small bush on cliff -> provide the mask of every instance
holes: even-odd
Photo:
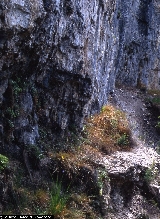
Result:
[[[129,145],[129,139],[127,134],[125,133],[119,137],[118,142],[117,142],[119,146],[125,146]]]
[[[103,189],[104,183],[107,179],[108,182],[110,180],[107,174],[106,170],[100,169],[98,172],[98,178],[97,182],[99,189],[99,195],[101,196],[103,192]]]
[[[110,105],[103,107],[100,114],[94,116],[89,119],[87,127],[88,137],[90,141],[90,144],[94,146],[94,145],[101,150],[106,153],[109,153],[118,150],[126,149],[130,147],[131,143],[131,133],[128,124],[128,122],[123,112],[117,109]]]
[[[9,161],[7,157],[1,154],[0,155],[0,172],[6,168],[8,164]]]

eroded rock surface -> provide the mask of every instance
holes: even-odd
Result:
[[[128,1],[123,0],[119,5],[119,32],[120,36],[119,51],[116,69],[117,81],[122,82],[127,85],[128,84],[136,86],[137,85],[143,89],[146,87],[150,89],[159,89],[159,79],[160,75],[159,70],[159,55],[160,51],[159,42],[159,19],[160,5],[159,1],[145,0]]]
[[[0,149],[6,152],[10,151],[13,155],[21,157],[23,149],[32,150],[38,147],[43,152],[44,141],[47,145],[52,145],[57,136],[63,136],[67,128],[72,132],[78,127],[82,127],[83,119],[92,113],[98,112],[103,105],[107,103],[109,93],[113,91],[115,81],[129,85],[138,86],[142,89],[159,89],[159,25],[160,3],[156,0],[112,0],[108,1],[100,0],[37,0],[13,0],[7,1],[1,0],[0,5],[0,144]],[[151,219],[159,219],[159,210],[155,207],[155,213],[150,213],[148,209],[150,198],[159,203],[159,184],[154,182],[146,185],[144,179],[145,172],[154,163],[155,167],[159,168],[159,156],[153,149],[156,145],[155,137],[153,141],[147,143],[148,137],[144,135],[145,141],[138,139],[143,133],[143,126],[139,126],[135,112],[130,104],[128,109],[133,116],[128,116],[132,121],[132,127],[135,132],[134,136],[139,147],[130,152],[117,152],[110,156],[105,156],[101,163],[108,172],[111,182],[106,182],[106,190],[103,195],[106,209],[110,207],[106,213],[109,218],[141,218],[147,213]],[[133,100],[137,97],[128,95],[128,99]],[[117,95],[118,99],[124,93],[120,91]],[[30,159],[27,151],[27,159],[34,160],[34,156]],[[145,105],[141,110],[146,112]],[[147,198],[147,203],[145,208],[145,198]],[[149,149],[145,145],[154,147]],[[137,128],[140,132],[136,133]]]
[[[0,90],[1,118],[1,124],[3,128],[4,139],[7,135],[9,141],[16,140],[16,143],[20,142],[26,144],[36,144],[38,137],[38,131],[37,126],[46,126],[52,130],[51,132],[59,132],[64,130],[69,126],[72,130],[75,127],[81,127],[84,118],[91,113],[98,112],[102,105],[106,103],[109,91],[114,87],[114,82],[115,62],[118,50],[117,49],[119,35],[117,23],[117,1],[101,1],[97,0],[91,1],[69,1],[46,0],[42,1],[14,0],[10,1],[1,1],[0,6],[0,75],[1,79]],[[9,107],[11,112],[5,113]]]
[[[144,1],[140,0],[134,1],[126,1],[114,0],[110,1],[90,0],[73,1],[41,0],[37,1],[19,0],[6,1],[2,0],[0,4],[0,75],[1,79],[0,84],[1,124],[5,138],[7,134],[9,142],[15,139],[18,145],[18,139],[22,139],[26,132],[32,135],[32,131],[35,127],[42,126],[46,126],[50,128],[51,132],[62,132],[68,127],[71,129],[82,126],[83,119],[88,115],[99,111],[103,104],[107,102],[108,93],[114,90],[115,76],[117,81],[136,86],[152,88],[159,88],[158,81],[159,69],[158,65],[159,49],[159,5],[158,1]],[[36,144],[38,137],[38,129],[36,128],[35,137],[27,143]],[[30,97],[26,102],[21,104],[23,100],[23,96]],[[23,110],[23,106],[30,109],[27,113]],[[8,107],[10,112],[5,113]],[[21,142],[26,144],[25,140]]]

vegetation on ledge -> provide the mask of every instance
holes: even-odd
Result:
[[[54,215],[55,218],[80,218],[78,219],[87,218],[100,218],[103,213],[102,206],[104,184],[110,181],[105,168],[104,170],[98,162],[102,159],[102,154],[108,154],[118,150],[129,150],[131,145],[131,136],[127,121],[124,113],[116,109],[112,106],[104,106],[100,114],[95,115],[88,119],[81,135],[71,133],[70,135],[75,137],[71,141],[66,140],[67,147],[65,147],[59,151],[55,151],[52,147],[48,145],[42,155],[37,158],[40,161],[33,165],[29,158],[30,154],[35,152],[34,145],[32,150],[25,148],[26,154],[26,159],[22,165],[22,163],[11,159],[10,164],[10,180],[8,184],[12,185],[4,204],[2,213],[5,215],[10,214],[38,214],[42,215],[49,214]],[[7,173],[4,171],[2,176],[5,177]]]

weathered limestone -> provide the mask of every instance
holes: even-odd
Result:
[[[160,37],[159,32],[160,22],[159,24],[160,4],[158,1],[146,0],[136,0],[132,1],[123,0],[119,5],[119,28],[120,40],[119,53],[117,59],[116,73],[118,82],[123,83],[127,85],[137,86],[144,89],[146,87],[149,89],[160,89],[159,78],[160,78],[159,67],[159,52],[160,54],[159,37]]]
[[[1,56],[0,63],[0,74],[1,80],[0,95],[1,107],[8,108],[13,108],[17,105],[18,110],[23,112],[16,116],[16,120],[21,121],[21,124],[14,121],[10,121],[13,133],[12,137],[18,139],[18,134],[21,142],[28,131],[42,124],[49,127],[53,130],[64,130],[68,127],[81,127],[84,117],[92,113],[99,111],[102,105],[106,103],[108,94],[114,87],[114,79],[115,63],[118,51],[117,49],[119,32],[116,24],[117,16],[117,1],[82,0],[80,1],[46,0],[42,1],[14,0],[9,1],[1,1],[0,6],[0,52]],[[31,96],[25,103],[21,104],[23,95]],[[37,126],[32,126],[27,117],[30,116],[30,120]],[[22,109],[30,107],[28,113]],[[33,115],[39,118],[36,122]],[[33,144],[37,142],[36,141],[28,141]],[[6,114],[1,116],[6,117]],[[23,143],[26,143],[26,139]]]
[[[4,128],[4,136],[13,136],[9,140],[16,138],[16,141],[23,139],[24,133],[34,134],[30,130],[36,129],[34,141],[28,141],[34,144],[39,137],[38,126],[46,126],[53,132],[62,132],[68,128],[73,130],[76,127],[81,127],[85,117],[93,113],[98,112],[103,105],[107,102],[108,93],[114,90],[115,78],[118,83],[154,89],[159,89],[159,8],[159,1],[143,0],[110,0],[82,0],[78,1],[72,0],[41,0],[37,1],[21,0],[12,0],[8,1],[2,0],[0,4],[0,92],[1,124]],[[30,108],[27,114],[21,104],[24,95],[31,96],[26,102],[24,108]],[[9,113],[6,111],[9,107]]]

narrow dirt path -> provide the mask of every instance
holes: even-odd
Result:
[[[114,206],[115,212],[113,213],[108,213],[106,219],[110,218],[113,219],[134,219],[141,218],[160,219],[160,210],[155,206],[150,204],[149,200],[146,198],[150,195],[156,199],[156,197],[160,197],[160,187],[159,182],[154,180],[154,182],[150,185],[149,194],[141,192],[146,189],[143,186],[144,179],[141,177],[142,172],[154,165],[155,167],[160,165],[160,155],[156,151],[157,146],[160,139],[157,132],[156,133],[154,117],[151,112],[146,101],[147,95],[139,90],[134,88],[134,89],[120,87],[122,88],[115,89],[114,95],[110,96],[109,104],[113,105],[119,109],[125,112],[128,119],[133,138],[133,148],[129,151],[118,151],[108,156],[109,155],[104,156],[102,163],[106,168],[110,176],[111,182],[111,194],[113,194],[110,204]],[[134,185],[133,188],[130,186],[125,190],[124,185]],[[126,202],[125,198],[127,193],[128,197]],[[154,189],[157,192],[153,193]]]
[[[156,131],[155,124],[153,120],[154,117],[151,112],[146,101],[147,95],[139,90],[134,88],[134,89],[123,87],[115,89],[114,95],[110,96],[109,104],[113,105],[117,108],[123,111],[127,116],[131,131],[133,140],[133,146],[131,151],[117,151],[109,156],[105,156],[103,161],[108,167],[108,171],[112,174],[121,174],[127,172],[129,168],[139,165],[148,168],[154,163],[160,163],[160,155],[156,152],[157,148],[160,137]]]

